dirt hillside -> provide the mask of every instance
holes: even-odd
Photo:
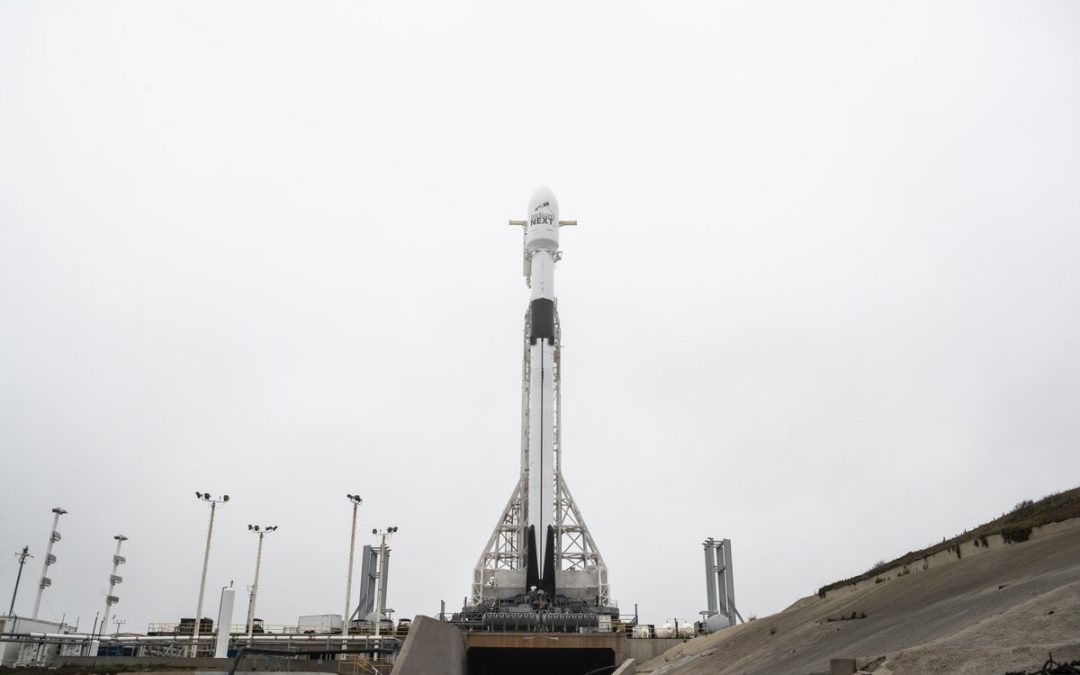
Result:
[[[710,675],[754,673],[799,674],[828,672],[830,658],[855,657],[860,667],[879,675],[919,675],[927,673],[978,673],[982,675],[1039,669],[1050,651],[1058,661],[1080,659],[1080,518],[1036,528],[1028,541],[1007,544],[999,537],[966,543],[958,552],[950,549],[917,564],[900,566],[859,583],[800,600],[783,612],[689,641],[640,666],[637,672],[655,675]]]

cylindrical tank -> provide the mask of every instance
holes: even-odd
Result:
[[[683,638],[693,638],[696,634],[696,629],[693,622],[689,621],[684,622],[679,620],[678,625],[678,637]]]
[[[652,637],[652,630],[650,625],[635,625],[632,630],[632,638],[648,638]]]
[[[675,636],[675,631],[674,626],[670,623],[666,623],[661,626],[655,628],[655,637],[660,638],[671,638]]]

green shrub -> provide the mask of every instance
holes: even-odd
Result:
[[[1016,504],[1010,514],[1024,517],[1034,512],[1035,503],[1031,500],[1023,500]]]
[[[1019,543],[1027,541],[1031,534],[1033,528],[1030,526],[1006,526],[1001,530],[1001,534],[1005,543]]]

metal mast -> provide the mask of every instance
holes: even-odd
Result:
[[[347,494],[347,498],[351,505],[352,509],[351,533],[350,538],[348,561],[347,581],[345,595],[345,607],[343,615],[343,621],[342,636],[348,636],[351,619],[350,609],[355,543],[356,532],[357,512],[358,508],[362,503],[362,498],[357,495],[351,494]]]
[[[525,316],[522,373],[521,474],[476,565],[469,601],[475,607],[529,590],[527,580],[535,574],[546,575],[546,570],[529,570],[530,556],[540,568],[550,556],[554,563],[554,580],[543,578],[543,584],[576,601],[599,607],[610,606],[607,568],[562,475],[561,452],[561,329],[554,289],[554,267],[563,255],[558,249],[559,227],[577,225],[576,221],[558,220],[558,202],[548,188],[539,188],[530,199],[527,220],[510,220],[510,224],[524,227],[524,271],[531,300]],[[547,554],[547,527],[552,529],[552,554]]]
[[[399,531],[397,526],[390,526],[382,530],[373,528],[373,534],[380,537],[379,556],[379,570],[377,574],[378,590],[376,594],[377,603],[375,613],[375,636],[380,637],[383,617],[387,610],[386,605],[386,599],[388,580],[388,555],[390,550],[387,546],[387,537]]]
[[[197,499],[210,504],[210,513],[201,574],[195,621],[193,629],[191,654],[193,658],[198,656],[199,636],[207,570],[214,522],[217,504],[229,502],[229,495],[223,495],[220,499],[214,498],[207,492],[196,492]]]
[[[122,578],[117,573],[120,565],[126,563],[126,558],[120,555],[121,547],[124,541],[128,539],[125,535],[120,534],[113,536],[117,543],[115,552],[112,558],[113,564],[109,579],[110,581],[109,588],[106,599],[106,605],[104,615],[100,625],[107,625],[111,611],[112,605],[118,603],[119,599],[115,594],[116,586],[122,582]]]
[[[248,524],[248,530],[257,534],[258,536],[257,556],[253,583],[249,591],[249,605],[246,622],[246,634],[249,639],[253,637],[254,619],[258,589],[264,537],[268,533],[276,531],[277,526],[262,526]]]
[[[32,615],[32,619],[36,619],[38,615],[43,594],[45,589],[51,586],[52,580],[47,576],[49,567],[56,562],[56,558],[52,553],[53,544],[61,540],[61,536],[57,529],[60,516],[66,514],[66,510],[60,507],[51,509],[54,514],[54,518],[43,564],[41,577]]]

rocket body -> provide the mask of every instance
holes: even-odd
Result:
[[[526,533],[530,525],[534,528],[536,560],[542,565],[548,554],[547,528],[554,525],[555,459],[556,414],[555,403],[555,314],[554,269],[558,254],[559,219],[557,200],[548,188],[540,188],[532,195],[524,237],[524,247],[526,278],[531,291],[528,322],[529,364],[527,411],[527,457],[528,493]]]
[[[474,569],[471,594],[461,616],[481,620],[489,627],[547,626],[535,610],[551,608],[561,611],[618,617],[618,608],[610,602],[607,568],[563,477],[561,431],[561,340],[554,282],[555,268],[561,258],[559,243],[561,226],[576,225],[577,221],[560,221],[559,205],[551,190],[542,186],[529,197],[525,220],[511,219],[509,225],[522,227],[524,275],[530,292],[523,331],[521,398],[520,476]]]

